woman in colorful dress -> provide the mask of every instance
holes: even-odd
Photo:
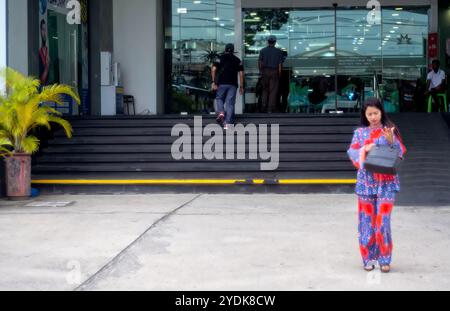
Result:
[[[399,177],[395,175],[386,175],[373,173],[364,169],[364,163],[367,155],[375,145],[391,145],[399,151],[399,155],[402,160],[407,149],[403,145],[401,134],[386,114],[383,106],[378,99],[369,99],[365,103],[361,113],[361,126],[355,132],[348,154],[354,166],[358,169],[356,191],[358,196],[359,216],[359,243],[365,271],[374,271],[377,261],[383,273],[390,273],[391,267],[393,244],[391,230],[391,216],[396,196],[400,189]]]

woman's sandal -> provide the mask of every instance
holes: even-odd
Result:
[[[391,271],[391,267],[388,265],[384,265],[386,266],[381,266],[381,272],[384,273],[389,273]]]
[[[375,266],[373,265],[369,266],[365,266],[364,269],[364,270],[368,272],[373,272],[371,271],[375,270]]]

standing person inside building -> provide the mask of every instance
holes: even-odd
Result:
[[[432,71],[428,74],[427,79],[427,89],[426,96],[432,96],[434,102],[436,106],[438,112],[440,104],[438,95],[446,92],[445,85],[446,75],[444,71],[440,69],[440,61],[435,59],[432,63]],[[443,105],[447,105],[447,103],[443,103]],[[446,111],[443,108],[442,111]]]
[[[240,94],[244,95],[244,69],[242,61],[238,57],[234,55],[234,44],[227,44],[225,48],[225,53],[221,55],[218,62],[213,65],[212,72],[212,88],[216,93],[216,101],[218,117],[216,121],[222,125],[226,131],[229,127],[229,126],[234,124],[234,118],[237,89],[240,88]],[[240,82],[240,87],[238,83],[238,75]]]
[[[268,46],[261,50],[259,57],[259,66],[260,74],[262,77],[263,85],[262,106],[264,111],[268,113],[272,113],[276,111],[279,100],[279,84],[282,73],[283,61],[283,55],[281,50],[276,47],[277,38],[271,34],[268,39]]]
[[[400,190],[399,177],[395,175],[386,175],[369,172],[363,166],[368,153],[377,145],[389,145],[398,150],[401,159],[407,151],[403,144],[400,133],[389,119],[386,114],[380,100],[374,98],[366,100],[361,113],[361,127],[356,130],[348,153],[350,159],[358,170],[356,192],[358,196],[359,214],[359,243],[365,271],[374,271],[377,261],[383,273],[390,273],[391,267],[393,244],[391,230],[391,214],[393,210],[396,195]]]

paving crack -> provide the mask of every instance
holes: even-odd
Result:
[[[200,194],[192,199],[166,214],[155,222],[148,228],[137,238],[121,251],[113,258],[107,263],[99,270],[91,276],[73,291],[84,291],[89,289],[89,287],[102,277],[103,274],[105,273],[121,261],[122,257],[135,245],[141,241],[146,235],[150,231],[160,224],[175,214],[180,210],[189,205],[204,195]]]

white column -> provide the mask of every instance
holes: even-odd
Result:
[[[235,31],[234,29],[235,35],[235,48],[236,52],[238,52],[237,56],[243,61],[244,57],[243,36],[242,21],[242,7],[241,0],[235,0]],[[235,114],[243,114],[245,108],[244,97],[239,94],[239,91],[236,98]]]
[[[8,34],[7,53],[8,57],[7,61],[9,67],[13,68],[25,75],[28,75],[28,55],[29,51],[28,44],[28,0],[8,0],[7,14],[8,18],[7,28]]]
[[[0,0],[0,68],[2,68],[6,67],[7,63],[7,32],[6,5],[6,0]],[[2,81],[0,81],[0,93],[3,93],[4,89],[4,85]]]
[[[429,31],[430,33],[434,33],[438,32],[439,15],[438,0],[431,0],[430,6],[431,4],[429,15]]]

